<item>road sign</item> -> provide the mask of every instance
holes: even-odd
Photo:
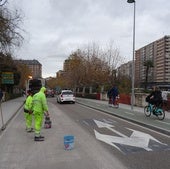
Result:
[[[14,84],[14,73],[12,72],[2,72],[1,76],[2,78],[2,84]]]

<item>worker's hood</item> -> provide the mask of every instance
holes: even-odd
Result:
[[[39,90],[44,93],[46,90],[46,89],[47,88],[43,87]]]

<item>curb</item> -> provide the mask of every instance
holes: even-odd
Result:
[[[168,136],[170,136],[170,131],[164,129],[151,125],[144,123],[143,123],[140,121],[135,120],[127,118],[128,117],[124,117],[113,113],[111,113],[107,111],[99,109],[101,108],[96,108],[96,107],[85,104],[77,101],[75,102],[81,105],[85,105],[84,106],[100,111],[101,111],[108,114],[112,115],[121,119],[129,121],[136,124],[140,125],[144,127],[146,127],[152,130],[159,132]]]
[[[6,122],[1,128],[0,133],[0,134],[5,130],[7,126],[10,122],[16,115],[19,110],[23,107],[24,103],[24,101],[21,105],[14,113]]]

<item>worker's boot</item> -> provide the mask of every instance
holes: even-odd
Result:
[[[39,137],[35,136],[34,139],[34,141],[44,141],[44,136],[37,136]]]
[[[34,132],[34,129],[32,128],[28,128],[27,131],[28,133],[33,132]]]

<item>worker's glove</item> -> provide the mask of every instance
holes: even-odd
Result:
[[[47,116],[49,116],[49,112],[47,112],[49,111],[45,112],[45,116],[49,117]]]
[[[33,111],[31,110],[29,110],[29,114],[33,114]]]

